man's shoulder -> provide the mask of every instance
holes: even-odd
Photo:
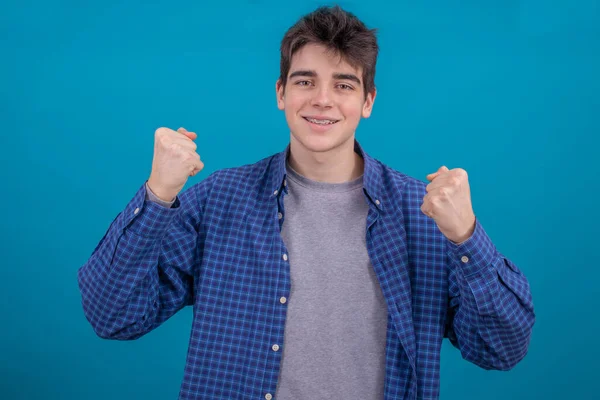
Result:
[[[277,154],[272,154],[252,163],[231,167],[223,168],[214,172],[217,180],[225,183],[226,184],[230,184],[250,186],[258,184],[260,177],[264,176],[268,171],[270,164],[276,155]]]
[[[374,158],[375,163],[379,165],[380,173],[385,187],[394,190],[406,192],[424,192],[427,183],[414,177],[409,175]]]
[[[220,179],[228,179],[251,180],[257,177],[265,175],[267,173],[270,164],[277,154],[273,154],[251,163],[238,166],[223,168],[215,172]]]
[[[237,166],[218,169],[211,173],[202,180],[194,185],[193,187],[197,189],[207,189],[211,191],[219,191],[235,189],[237,193],[245,191],[250,191],[261,185],[261,182],[265,183],[264,178],[268,171],[270,165],[277,153],[263,158],[255,162]]]

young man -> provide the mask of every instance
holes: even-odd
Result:
[[[351,14],[336,8],[321,8],[303,18],[286,33],[281,45],[281,75],[276,84],[277,105],[285,114],[291,133],[287,149],[250,165],[216,171],[179,195],[188,177],[203,169],[191,131],[158,128],[151,176],[114,221],[78,275],[85,314],[99,337],[122,340],[135,339],[153,330],[186,305],[194,306],[193,326],[180,399],[429,399],[438,397],[440,349],[446,336],[467,360],[487,369],[509,370],[526,355],[535,317],[528,282],[517,267],[497,250],[473,213],[466,171],[442,167],[428,176],[429,184],[407,176],[370,157],[354,139],[360,119],[370,116],[376,95],[374,79],[378,48],[374,33]]]

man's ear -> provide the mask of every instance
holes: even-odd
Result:
[[[283,110],[285,109],[284,96],[284,85],[282,85],[281,81],[279,78],[276,82],[276,89],[277,105],[278,109]]]
[[[373,106],[377,92],[375,88],[372,91],[367,94],[367,97],[364,104],[363,103],[362,117],[364,118],[368,118],[371,114]]]

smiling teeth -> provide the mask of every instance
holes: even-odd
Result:
[[[314,123],[324,125],[328,124],[332,124],[338,121],[332,120],[319,120],[310,118],[306,118],[308,121]]]

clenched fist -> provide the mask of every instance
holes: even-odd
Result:
[[[468,176],[465,170],[460,168],[449,170],[446,166],[442,166],[434,173],[427,175],[427,179],[431,182],[426,187],[427,194],[424,196],[421,208],[422,212],[433,219],[442,233],[450,240],[455,243],[461,243],[469,239],[475,230],[476,222],[476,218],[472,206]]]
[[[197,147],[193,140],[197,139],[197,135],[193,132],[189,132],[183,128],[180,128],[176,131],[163,127],[155,130],[155,141],[151,175],[148,181],[148,185],[154,194],[164,201],[173,201],[185,184],[189,176],[194,176],[204,168],[204,165],[196,151]]]

